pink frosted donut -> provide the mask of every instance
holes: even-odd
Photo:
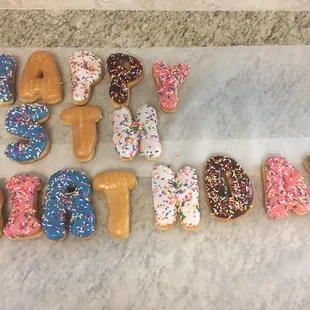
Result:
[[[164,61],[159,61],[154,64],[152,70],[153,77],[157,90],[159,103],[161,108],[164,112],[173,112],[176,110],[179,99],[178,96],[178,90],[188,76],[191,69],[189,65],[184,63],[179,64],[173,67],[168,67]]]
[[[293,167],[291,163],[284,158],[279,156],[274,156],[267,159],[263,168],[265,191],[265,205],[269,216],[276,219],[281,219],[286,218],[290,210],[299,215],[303,215],[310,211],[310,207],[309,192],[301,174]]]

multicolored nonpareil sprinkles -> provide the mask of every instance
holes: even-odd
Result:
[[[165,227],[170,228],[176,220],[177,214],[176,197],[175,180],[175,176],[171,169],[165,166],[158,166],[153,168],[152,173],[152,189],[154,209],[155,214],[156,218],[156,226],[157,224],[161,227]]]
[[[42,223],[47,237],[50,239],[55,241],[64,239],[67,233],[67,227],[77,237],[88,239],[94,234],[95,228],[95,218],[94,211],[90,203],[91,187],[90,182],[84,173],[78,171],[68,170],[60,170],[51,176],[48,182],[44,199],[44,211],[42,219]],[[67,221],[67,217],[71,217],[69,223]]]
[[[113,120],[113,141],[116,151],[121,158],[129,160],[134,158],[139,150],[142,155],[149,159],[158,159],[161,153],[161,145],[157,129],[157,124],[158,122],[156,112],[154,108],[145,104],[137,110],[137,118],[135,122],[133,120],[129,109],[126,107],[119,108],[115,110]]]
[[[289,211],[292,211],[297,214],[302,215],[308,213],[310,209],[309,191],[300,173],[293,167],[291,163],[284,158],[279,156],[274,156],[267,159],[264,166],[265,202],[266,208],[269,216],[276,219],[282,219],[288,216]]]
[[[78,51],[69,57],[69,64],[71,75],[71,84],[72,94],[73,100],[78,102],[81,101],[89,100],[91,92],[91,87],[95,84],[101,79],[102,75],[102,70],[101,59],[93,53],[86,51]]]
[[[121,53],[116,53],[109,56],[106,63],[106,68],[110,75],[110,86],[109,93],[112,101],[118,104],[124,104],[128,102],[129,96],[129,90],[130,84],[137,82],[142,78],[143,74],[143,66],[139,60],[132,56]]]
[[[16,62],[11,55],[7,54],[4,54],[0,55],[0,105],[3,104],[10,104],[14,102],[14,84],[13,86],[14,78],[14,74],[16,67]]]
[[[251,181],[241,166],[234,159],[224,156],[214,156],[207,161],[205,169],[205,184],[211,210],[211,215],[215,218],[228,220],[237,218],[251,209],[253,200],[253,190]]]
[[[11,200],[11,212],[7,223],[4,228],[4,234],[11,239],[16,239],[20,238],[25,239],[40,236],[43,231],[40,221],[35,216],[37,211],[36,200],[37,191],[41,190],[41,185],[40,180],[36,177],[28,175],[22,175],[20,176],[15,176],[7,179],[6,183],[6,187],[10,194]]]
[[[153,160],[160,158],[162,147],[160,141],[159,135],[157,129],[158,120],[157,116],[156,111],[153,107],[148,105],[145,105],[140,107],[137,111],[137,115],[136,120],[140,126],[141,129],[140,134],[140,153],[148,159]]]
[[[156,219],[156,225],[158,224],[160,228],[170,228],[176,220],[177,215],[178,215],[183,226],[188,229],[198,227],[200,222],[199,192],[198,181],[198,177],[195,169],[187,166],[180,170],[179,171],[176,177],[170,168],[165,166],[158,166],[153,168],[152,173],[152,188],[154,208]]]
[[[186,227],[196,227],[199,225],[200,221],[199,193],[198,177],[195,169],[190,167],[186,166],[178,172],[176,179],[177,183],[176,186],[176,194],[178,210],[178,214],[181,220],[181,224],[182,224]]]
[[[8,113],[5,122],[6,129],[8,133],[22,139],[29,140],[28,142],[14,142],[9,144],[5,150],[5,155],[9,158],[20,163],[25,163],[39,160],[46,150],[49,145],[47,131],[40,123],[46,120],[49,115],[48,109],[42,104],[34,103],[36,104],[23,105],[25,104],[12,108]]]
[[[134,123],[129,109],[125,107],[114,110],[113,120],[113,142],[115,149],[118,154],[122,159],[129,160],[133,159],[136,155],[138,151],[139,147],[140,131],[140,126],[138,123]]]
[[[182,63],[177,65],[173,67],[169,67],[164,61],[160,61],[153,64],[152,72],[155,83],[157,90],[159,103],[162,109],[166,112],[172,112],[176,110],[179,99],[178,94],[178,90],[188,76],[190,72],[191,68],[188,64]]]

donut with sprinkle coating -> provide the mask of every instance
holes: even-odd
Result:
[[[142,80],[143,76],[143,67],[141,62],[136,58],[132,56],[126,54],[120,53],[116,53],[110,55],[107,60],[106,65],[107,70],[110,76],[110,84],[109,93],[111,100],[112,105],[116,108],[121,107],[128,107],[130,100],[130,89],[136,85]]]
[[[216,156],[209,158],[205,165],[205,184],[212,217],[217,220],[232,220],[243,215],[252,208],[253,198],[253,189],[252,184],[248,176],[242,167],[232,158],[225,156]]]

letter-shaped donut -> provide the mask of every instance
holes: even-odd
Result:
[[[163,230],[170,229],[176,220],[177,215],[179,215],[182,227],[189,231],[194,231],[199,227],[200,223],[199,191],[197,173],[195,169],[187,166],[182,169],[180,169],[176,177],[170,168],[165,166],[158,166],[153,168],[152,173],[152,189],[154,209],[154,218],[156,227]]]
[[[21,101],[28,103],[33,103],[40,100],[48,104],[54,104],[58,103],[62,101],[62,92],[60,76],[54,59],[52,55],[48,52],[44,51],[36,51],[29,57],[19,82],[19,96]]]
[[[310,206],[309,191],[300,173],[293,167],[291,163],[284,158],[279,156],[274,156],[267,159],[263,167],[263,177],[265,192],[265,204],[269,217],[277,219],[282,219],[288,216],[289,210],[299,215],[303,215],[309,212]]]
[[[243,215],[252,208],[253,196],[253,190],[251,181],[241,166],[233,159],[226,156],[215,156],[210,158],[206,163],[205,172],[205,182],[207,194],[211,211],[211,216],[217,220],[232,220]]]
[[[108,230],[111,236],[118,239],[128,238],[130,233],[130,202],[129,191],[133,189],[136,185],[136,175],[129,171],[116,171],[114,172],[106,172],[98,174],[92,181],[93,189],[97,192],[104,194],[107,200],[108,205],[109,209],[108,218]]]
[[[102,72],[101,59],[93,53],[86,51],[79,51],[74,53],[69,58],[69,64],[71,75],[71,89],[73,101],[76,105],[84,105],[90,100],[92,88],[94,86],[100,82],[102,78]]]
[[[161,61],[154,64],[152,70],[153,77],[157,90],[159,103],[161,108],[164,112],[170,113],[176,110],[179,99],[178,94],[178,90],[188,76],[191,69],[189,65],[184,63],[179,64],[173,67],[167,66],[165,62]]]
[[[37,206],[37,192],[41,190],[41,184],[39,178],[29,175],[21,175],[8,178],[6,181],[6,187],[10,194],[11,198],[11,212],[7,223],[4,228],[4,234],[11,239],[30,239],[39,237],[44,233],[40,221],[36,218]]]
[[[129,105],[130,99],[130,89],[136,85],[142,80],[143,76],[143,67],[140,61],[134,57],[121,53],[117,53],[109,56],[106,63],[106,68],[110,75],[110,86],[109,93],[111,100],[112,105],[116,108],[121,107],[125,107]]]
[[[94,211],[90,203],[91,189],[90,182],[84,173],[71,170],[60,170],[51,176],[48,182],[44,199],[44,208],[42,220],[42,224],[46,235],[50,240],[58,241],[65,240],[67,233],[67,227],[77,237],[85,239],[89,239],[93,236],[95,229],[95,218]]]
[[[4,197],[2,192],[0,188],[0,237],[2,236],[3,232],[3,220],[2,209],[4,201]]]
[[[12,108],[8,113],[5,120],[6,129],[9,134],[19,139],[29,141],[23,142],[14,142],[9,144],[5,150],[5,155],[9,158],[19,163],[30,163],[41,159],[48,153],[50,146],[46,129],[40,124],[47,120],[49,116],[48,110],[44,105],[35,103],[37,104],[26,105],[22,105]]]
[[[130,110],[126,107],[121,108],[114,110],[113,123],[113,143],[116,151],[122,160],[129,161],[135,157],[138,151],[148,160],[157,160],[160,156],[162,147],[160,141],[157,129],[157,125],[158,121],[155,109],[147,104],[138,108],[136,122],[133,121]]]
[[[4,106],[13,104],[15,99],[14,96],[14,86],[15,80],[14,82],[15,75],[16,63],[12,56],[8,54],[4,54],[0,56],[0,106],[2,105]]]
[[[93,158],[97,139],[96,124],[101,118],[101,111],[99,107],[93,106],[86,106],[84,107],[71,107],[64,110],[61,114],[61,120],[66,124],[72,126],[73,144],[73,152],[77,160],[84,162],[90,161]]]

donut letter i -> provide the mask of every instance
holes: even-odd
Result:
[[[42,224],[47,237],[51,240],[58,241],[65,240],[67,233],[67,227],[77,237],[84,239],[89,239],[93,236],[95,229],[95,218],[93,209],[90,203],[91,187],[90,182],[84,173],[71,170],[60,170],[51,176],[48,182],[44,199],[44,210],[42,220]]]
[[[128,171],[117,171],[113,172],[106,172],[98,174],[93,180],[92,184],[95,191],[104,194],[107,200],[109,208],[108,223],[108,230],[112,237],[119,239],[128,238],[130,233],[130,214],[129,191],[133,189],[136,185],[136,176],[132,172]]]
[[[30,239],[38,237],[44,233],[40,221],[35,217],[37,210],[37,194],[40,189],[41,191],[41,183],[39,178],[29,175],[21,175],[8,178],[6,181],[6,185],[7,189],[10,193],[11,199],[11,212],[7,223],[4,228],[4,232],[7,237],[11,239]]]
[[[47,120],[49,116],[48,109],[43,105],[35,103],[37,104],[26,105],[22,105],[12,108],[8,113],[5,120],[5,128],[10,135],[22,140],[27,140],[24,142],[14,142],[8,145],[5,151],[5,155],[9,158],[19,163],[29,163],[40,160],[48,153],[50,146],[46,129],[41,124]]]
[[[62,101],[62,93],[61,82],[57,67],[55,61],[53,57],[49,52],[43,51],[35,51],[29,58],[26,64],[19,83],[19,96],[22,101],[28,103],[33,103],[37,101],[41,100],[48,104],[54,104],[58,103]]]

